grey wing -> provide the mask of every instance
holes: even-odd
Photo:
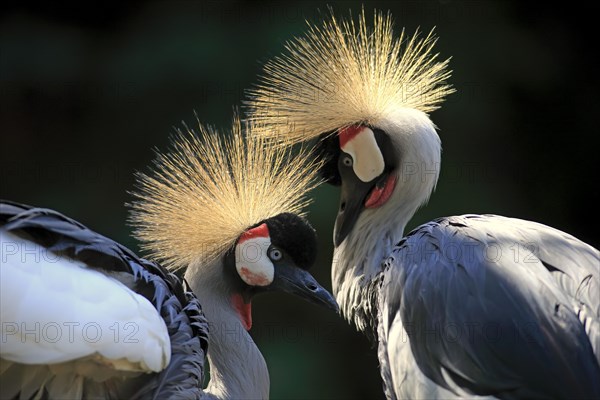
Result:
[[[468,215],[441,219],[417,228],[401,241],[386,262],[380,298],[381,322],[380,337],[385,343],[385,349],[380,349],[380,357],[385,357],[397,396],[401,397],[424,385],[435,385],[438,393],[460,395],[476,394],[508,399],[529,397],[576,398],[600,398],[600,329],[600,258],[597,250],[567,234],[543,225],[521,220],[495,216]],[[425,377],[405,369],[413,363]],[[420,392],[426,394],[437,393],[428,389]]]
[[[109,397],[111,393],[118,393],[118,396],[134,399],[159,399],[163,398],[184,399],[197,399],[202,391],[205,358],[208,340],[208,325],[197,298],[182,280],[160,265],[138,257],[130,250],[116,242],[89,229],[78,222],[52,210],[33,207],[12,202],[0,200],[0,227],[5,230],[25,237],[55,252],[84,262],[91,268],[95,268],[124,279],[123,283],[149,300],[161,315],[167,327],[171,344],[171,360],[168,366],[162,371],[127,380],[118,380],[118,388],[111,385],[100,385],[90,382],[84,390],[90,398],[100,393]]]

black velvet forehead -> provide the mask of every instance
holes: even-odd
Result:
[[[283,250],[290,255],[297,266],[303,269],[308,269],[315,263],[317,252],[317,239],[316,232],[307,220],[295,214],[289,213],[283,213],[264,221],[268,226],[271,242],[275,246]]]

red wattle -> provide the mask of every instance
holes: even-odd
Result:
[[[369,195],[365,202],[365,208],[375,208],[379,207],[384,204],[388,201],[395,187],[396,181],[396,177],[394,174],[390,174],[387,178],[383,187],[381,188],[375,186]]]
[[[238,294],[234,294],[231,299],[233,306],[238,314],[245,329],[248,331],[250,330],[252,326],[251,303],[245,303],[242,295]]]

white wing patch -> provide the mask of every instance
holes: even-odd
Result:
[[[0,357],[6,360],[26,364],[55,364],[90,357],[97,363],[120,370],[149,372],[162,370],[169,364],[171,352],[169,335],[165,323],[151,303],[144,297],[135,293],[115,279],[87,267],[84,263],[55,254],[41,246],[5,231],[0,231],[0,300],[1,342]]]

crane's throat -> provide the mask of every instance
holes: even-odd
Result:
[[[234,294],[231,299],[232,304],[240,319],[244,328],[248,331],[251,329],[252,325],[251,302],[246,303],[242,295],[240,294]]]

